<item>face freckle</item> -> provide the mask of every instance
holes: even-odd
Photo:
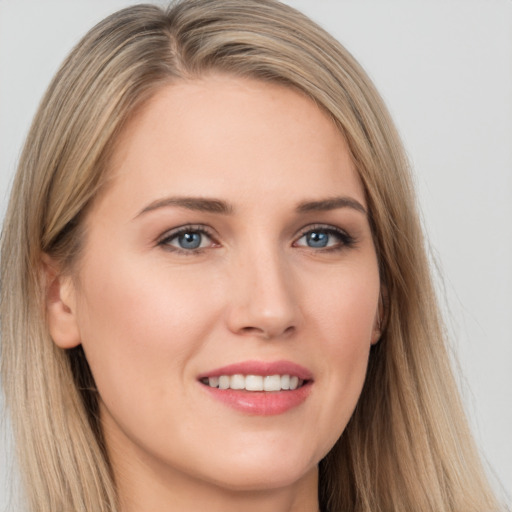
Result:
[[[345,143],[331,119],[301,93],[279,85],[225,76],[213,76],[199,80],[184,81],[162,88],[132,120],[121,137],[110,168],[112,181],[86,218],[87,236],[76,286],[76,316],[82,344],[99,390],[101,417],[115,473],[120,467],[128,489],[166,476],[182,483],[201,482],[228,489],[260,489],[291,485],[316,472],[316,466],[341,434],[353,411],[363,385],[370,346],[378,337],[376,322],[379,293],[378,266],[367,217],[364,191]],[[232,390],[209,386],[236,374],[240,386],[279,386],[269,391]],[[295,376],[297,389],[281,389]]]

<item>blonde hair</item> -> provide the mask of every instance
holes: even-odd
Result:
[[[84,237],[82,219],[104,183],[106,170],[120,132],[137,109],[163,85],[216,72],[281,83],[302,91],[331,115],[347,141],[366,192],[374,238],[380,266],[385,314],[382,340],[372,349],[365,385],[354,415],[335,446],[320,464],[320,504],[324,510],[363,512],[477,512],[499,510],[487,483],[463,413],[452,374],[432,284],[406,158],[398,136],[382,100],[361,67],[339,43],[298,11],[272,0],[184,0],[164,9],[149,5],[134,6],[115,13],[94,27],[69,55],[49,87],[34,120],[21,157],[4,226],[1,259],[2,366],[3,384],[11,416],[30,506],[32,511],[116,512],[117,493],[102,438],[93,380],[81,348],[66,352],[56,347],[49,336],[45,315],[45,287],[41,267],[42,254],[48,253],[70,270],[78,257]]]

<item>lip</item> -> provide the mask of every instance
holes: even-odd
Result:
[[[308,369],[293,362],[281,360],[273,362],[253,361],[247,361],[220,367],[198,375],[198,383],[209,396],[221,403],[240,412],[251,415],[266,416],[282,414],[295,408],[302,404],[310,394],[313,383],[313,375]],[[265,375],[294,375],[305,381],[301,387],[294,390],[273,391],[269,392],[261,391],[251,391],[213,388],[202,383],[201,380],[210,377],[218,377],[222,375],[235,375],[235,374],[267,376]]]
[[[250,360],[221,367],[203,373],[198,376],[198,380],[209,377],[218,377],[222,375],[233,375],[237,374],[266,376],[264,375],[283,375],[287,374],[296,376],[303,380],[311,381],[313,377],[312,373],[306,368],[296,363],[284,360],[269,362]]]

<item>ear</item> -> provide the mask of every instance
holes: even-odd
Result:
[[[381,287],[381,291],[379,297],[378,306],[371,337],[371,344],[374,345],[379,341],[382,335],[385,323],[386,311],[385,303],[386,303],[387,294],[385,289]]]
[[[71,276],[62,274],[56,262],[49,255],[43,254],[42,261],[43,282],[45,285],[45,293],[47,320],[51,337],[56,345],[63,349],[69,349],[78,346],[81,341],[80,334],[76,317],[76,292]]]

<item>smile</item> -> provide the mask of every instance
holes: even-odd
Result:
[[[276,392],[286,390],[295,390],[303,386],[304,380],[295,375],[286,374],[282,375],[277,374],[264,376],[258,375],[251,375],[235,374],[233,375],[223,375],[201,379],[202,383],[210,387],[225,390],[229,389],[234,390],[259,391]]]
[[[314,384],[314,378],[312,372],[303,366],[290,361],[282,360],[269,362],[249,360],[210,370],[197,376],[199,383],[208,396],[228,407],[244,414],[262,416],[269,416],[282,414],[295,409],[305,402],[310,394]]]

